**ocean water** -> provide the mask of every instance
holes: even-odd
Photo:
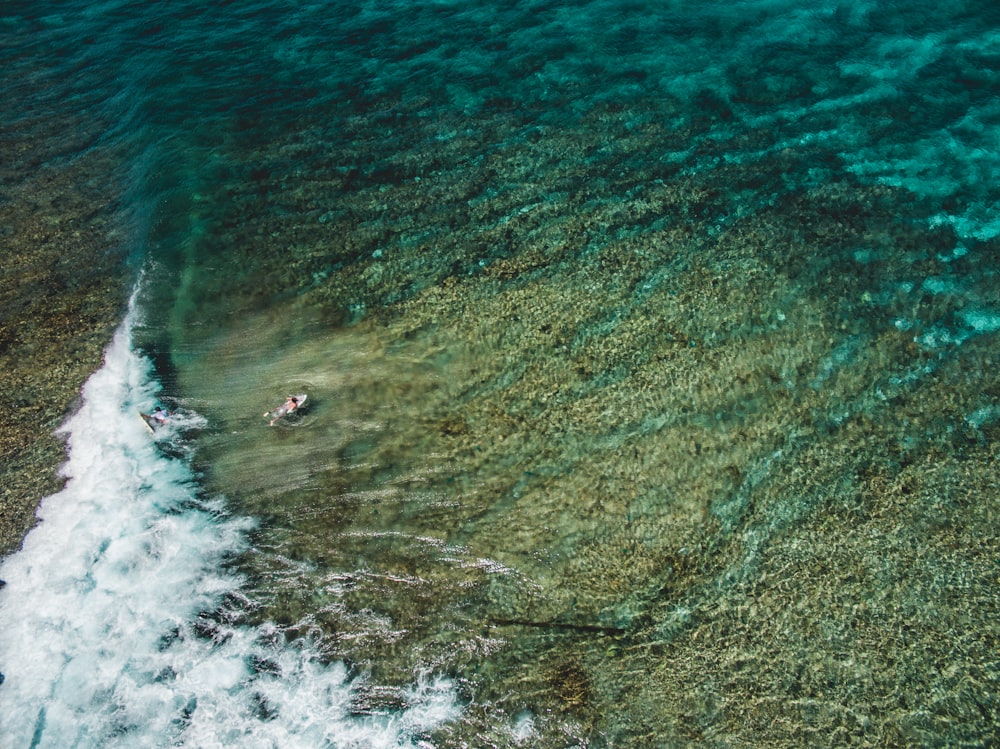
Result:
[[[41,502],[40,524],[0,567],[0,733],[7,746],[990,746],[998,730],[998,432],[1000,10],[991,2],[444,2],[5,3],[0,14],[3,148],[5,191],[31,173],[58,187],[99,185],[110,197],[90,214],[115,218],[106,240],[135,289],[118,332],[65,427],[67,487]],[[160,402],[182,414],[168,433],[150,436],[136,414]],[[269,427],[262,415],[295,391],[310,394],[303,412]],[[60,206],[36,193],[37,213],[54,218]]]

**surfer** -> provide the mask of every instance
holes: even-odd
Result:
[[[272,412],[265,412],[264,417],[268,416],[270,414],[272,417],[269,423],[269,426],[273,426],[276,421],[297,409],[299,405],[299,399],[296,397],[291,395],[286,397],[284,404],[276,409]]]
[[[150,414],[141,413],[141,416],[149,422],[154,423],[158,426],[162,426],[166,424],[171,413],[158,406],[156,406],[155,410]]]

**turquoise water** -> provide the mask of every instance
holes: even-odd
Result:
[[[177,745],[368,746],[988,745],[996,730],[996,396],[998,147],[1000,12],[989,2],[607,3],[175,3],[5,4],[0,24],[5,109],[0,116],[8,186],[28,172],[62,176],[76,163],[115,197],[95,210],[116,216],[108,248],[125,249],[136,300],[85,395],[83,415],[70,424],[70,486],[42,503],[47,521],[2,568],[4,614],[21,625],[0,638],[2,725],[22,746]],[[159,399],[192,419],[155,446],[131,415]],[[261,415],[294,391],[310,394],[304,413],[269,428]],[[40,625],[47,629],[45,668],[19,663]],[[98,527],[44,539],[45,528],[72,527],[89,505]],[[59,580],[44,567],[58,547],[77,560]],[[160,598],[126,584],[128,569],[149,577]],[[104,626],[116,605],[139,613]]]

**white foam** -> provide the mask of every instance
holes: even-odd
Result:
[[[423,677],[405,696],[406,709],[361,718],[351,714],[352,686],[342,665],[325,666],[309,644],[288,645],[275,629],[228,628],[208,618],[215,635],[197,631],[198,616],[219,607],[226,593],[239,593],[240,579],[224,569],[224,560],[242,548],[248,523],[225,516],[222,502],[201,499],[187,463],[162,454],[136,414],[154,404],[158,390],[148,362],[132,351],[127,321],[106,352],[104,366],[85,384],[83,406],[62,428],[69,445],[65,490],[44,499],[39,510],[40,524],[28,535],[22,550],[0,564],[0,577],[8,582],[0,595],[0,668],[7,680],[0,688],[0,731],[5,747],[280,746],[409,746],[425,731],[457,715],[454,691],[448,681]],[[268,669],[254,669],[253,663],[268,662]]]

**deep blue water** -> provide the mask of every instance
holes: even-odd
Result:
[[[303,364],[280,376],[255,369],[268,333],[241,359],[207,362],[222,346],[208,340],[256,314],[287,331],[286,347],[315,338],[317,326],[353,324],[455,277],[471,277],[518,254],[527,236],[548,237],[572,215],[638,202],[658,187],[695,176],[713,192],[688,212],[626,221],[594,230],[565,258],[567,272],[611,243],[687,222],[707,237],[827,182],[893,188],[900,221],[927,236],[926,247],[853,246],[844,256],[807,255],[806,268],[871,267],[872,282],[850,300],[830,298],[847,319],[871,315],[873,340],[884,330],[907,332],[920,355],[945,357],[968,341],[1000,332],[995,263],[1000,224],[1000,8],[993,2],[764,1],[733,2],[373,2],[4,3],[0,11],[0,143],[7,177],[61,168],[94,154],[117,198],[110,207],[126,230],[108,241],[123,244],[141,292],[86,402],[119,418],[113,403],[150,407],[162,382],[173,399],[224,423],[226,413],[205,395],[273,376],[276,396],[286,382],[335,389]],[[81,500],[110,517],[106,527],[33,542],[5,563],[4,615],[24,624],[0,635],[2,731],[19,746],[204,746],[248,740],[247,746],[390,746],[424,741],[461,713],[463,673],[413,674],[411,691],[373,717],[352,706],[351,678],[308,648],[266,650],[273,623],[238,626],[210,656],[192,621],[237,589],[281,600],[283,579],[228,564],[262,538],[252,531],[274,490],[270,479],[248,480],[234,512],[205,497],[185,449],[156,453],[137,427],[106,430],[101,417],[86,416],[70,424],[72,459],[103,467],[111,486],[80,481],[47,501],[47,517]],[[210,433],[204,460],[219,460],[218,483],[233,491],[244,445]],[[387,256],[404,258],[404,267],[366,285],[338,280]],[[810,381],[816,390],[868,339],[858,336],[837,347]],[[13,663],[40,627],[46,629],[44,664],[30,672]],[[503,247],[485,230],[544,213],[537,225]],[[77,561],[61,582],[43,568],[64,543]],[[536,725],[529,710],[509,718],[504,734],[513,745]],[[143,611],[117,625],[96,624],[110,614],[93,600]],[[153,583],[132,590],[121,571],[149,565]],[[471,567],[483,561],[456,543],[439,553]],[[893,383],[933,370],[894,361]],[[268,681],[251,665],[279,661],[285,678]],[[169,556],[157,544],[187,548],[176,566],[149,563]],[[138,514],[121,516],[106,499],[133,497]],[[389,533],[373,544],[390,556],[405,544]],[[85,459],[80,445],[103,441],[115,446]],[[137,656],[122,659],[105,653],[109,639]],[[100,562],[120,543],[129,561]],[[322,555],[288,564],[324,570]],[[985,405],[981,421],[996,419],[996,405]],[[167,632],[191,646],[171,649]],[[638,306],[656,286],[634,295]],[[278,458],[260,457],[261,472]],[[165,595],[146,600],[151,586]]]

